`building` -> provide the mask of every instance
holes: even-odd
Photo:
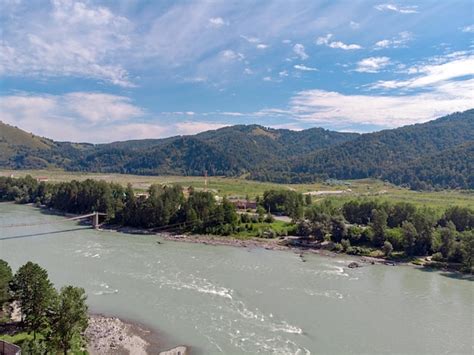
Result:
[[[256,201],[243,199],[235,198],[229,198],[229,202],[231,202],[237,209],[242,210],[252,209],[256,209],[257,205]]]

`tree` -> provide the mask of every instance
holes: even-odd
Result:
[[[86,304],[86,295],[84,289],[71,286],[67,286],[62,288],[52,308],[51,325],[51,342],[55,348],[62,350],[65,355],[71,350],[75,341],[82,340],[82,335],[88,325],[88,315],[87,317],[88,308]]]
[[[10,267],[6,261],[0,259],[0,312],[2,309],[2,307],[5,302],[9,300],[10,296],[9,295],[9,284],[13,277],[11,268]]]
[[[403,221],[410,219],[412,215],[416,212],[416,208],[413,204],[404,202],[400,202],[395,204],[390,205],[386,208],[388,215],[387,223],[390,228],[399,227],[402,225]]]
[[[335,242],[339,243],[344,238],[346,238],[347,234],[347,226],[346,228],[345,222],[342,216],[336,216],[331,218],[331,239]]]
[[[34,339],[36,339],[36,333],[48,326],[47,313],[50,307],[56,292],[53,287],[48,277],[47,271],[42,268],[37,264],[29,262],[19,268],[12,281],[12,288],[15,299],[19,301],[21,309],[23,321],[28,331],[33,331]]]
[[[385,241],[382,249],[385,255],[386,256],[390,256],[393,250],[393,246],[392,245],[389,241]]]
[[[462,248],[463,258],[463,265],[467,271],[472,273],[473,272],[474,260],[474,231],[470,230],[463,233],[462,234],[461,244]]]
[[[319,212],[318,207],[314,207],[306,211],[306,217],[310,224],[312,230],[311,234],[315,236],[319,240],[323,240],[326,236],[331,234],[331,218],[328,214]]]
[[[446,258],[448,257],[452,250],[455,237],[456,233],[456,228],[454,224],[450,221],[447,225],[446,227],[442,227],[439,232],[440,234],[440,242],[441,244],[439,250],[445,259]]]
[[[373,241],[374,245],[379,247],[383,246],[385,239],[385,230],[387,226],[387,214],[384,210],[380,209],[373,209],[372,212],[371,227],[374,233],[373,237]]]
[[[455,226],[458,231],[462,231],[474,228],[474,210],[467,207],[454,206],[447,209],[441,221],[440,221],[442,225],[446,225],[450,220]]]
[[[414,226],[411,222],[406,221],[402,223],[403,242],[403,246],[406,256],[410,256],[414,255],[414,250],[416,239],[418,235],[417,231]]]
[[[125,200],[123,214],[123,223],[127,225],[130,225],[134,226],[136,222],[136,217],[135,217],[137,206],[136,207],[137,202],[133,188],[130,182],[127,186],[125,193]]]
[[[434,225],[436,221],[435,217],[435,213],[429,209],[423,209],[417,211],[412,217],[412,222],[417,232],[417,237],[415,243],[415,253],[418,255],[427,255],[431,251],[433,238]]]
[[[21,345],[21,353],[27,355],[41,355],[48,354],[48,348],[47,344],[44,339],[26,339]]]

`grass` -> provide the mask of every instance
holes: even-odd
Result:
[[[262,195],[264,191],[272,189],[285,189],[297,191],[303,193],[313,191],[325,192],[332,191],[344,191],[336,195],[325,194],[313,196],[313,201],[318,202],[324,199],[330,199],[337,206],[341,205],[348,200],[360,197],[384,201],[388,200],[392,202],[410,202],[418,206],[426,206],[434,209],[439,212],[452,205],[465,206],[474,206],[474,191],[450,190],[417,192],[378,180],[370,179],[339,181],[333,184],[325,183],[299,184],[281,184],[253,181],[240,178],[214,177],[208,177],[208,190],[212,191],[221,196],[237,196],[254,198],[258,195]],[[145,191],[152,184],[174,184],[178,183],[184,186],[192,186],[198,189],[203,189],[205,185],[204,177],[186,176],[145,176],[122,174],[87,173],[77,172],[67,172],[60,170],[0,170],[0,176],[8,176],[12,175],[18,177],[28,175],[35,177],[47,177],[50,182],[92,179],[118,183],[124,185],[130,182],[136,191]]]
[[[19,332],[13,335],[0,334],[0,340],[2,340],[16,345],[22,347],[26,341],[30,341],[34,338],[32,333],[23,332]],[[68,353],[75,355],[86,355],[89,353],[84,350],[80,350],[79,340],[74,342],[73,349]],[[39,340],[43,339],[43,335],[37,333],[37,339]]]
[[[21,346],[24,342],[28,340],[28,341],[33,339],[33,334],[30,334],[26,332],[20,332],[13,335],[5,335],[7,334],[1,335],[0,333],[0,340],[1,340],[14,344]]]

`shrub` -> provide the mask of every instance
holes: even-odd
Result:
[[[343,246],[343,251],[347,252],[346,251],[351,247],[351,244],[349,240],[347,239],[343,239],[341,242],[342,248]]]
[[[267,214],[264,221],[266,223],[273,223],[275,220],[273,216],[274,215],[268,214]]]
[[[438,253],[433,254],[431,259],[434,261],[439,262],[445,261],[443,256],[440,252],[436,252]]]
[[[394,250],[403,250],[403,232],[401,228],[389,228],[385,230],[385,234],[386,240],[390,242],[392,245]]]
[[[352,226],[350,227],[349,227],[347,232],[347,236],[351,243],[352,244],[356,244],[360,243],[362,237],[363,231],[364,230],[360,227],[356,226]]]
[[[389,241],[385,241],[382,249],[385,255],[386,256],[390,256],[393,250],[393,246],[392,245]]]

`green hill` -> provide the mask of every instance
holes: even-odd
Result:
[[[379,178],[417,188],[426,188],[433,186],[456,188],[474,188],[472,171],[474,132],[474,109],[443,117],[426,123],[366,134],[343,133],[317,128],[300,131],[267,128],[259,125],[238,125],[205,132],[192,136],[179,136],[162,139],[135,140],[98,145],[57,142],[32,135],[12,126],[0,123],[0,167],[22,169],[54,167],[72,171],[111,172],[139,174],[153,174],[202,175],[206,170],[209,175],[248,176],[253,179],[278,182],[306,182],[330,178],[344,179]]]
[[[417,174],[415,167],[422,169],[430,169],[433,162],[433,156],[440,155],[454,155],[456,151],[451,149],[474,141],[474,109],[460,113],[456,113],[422,124],[411,125],[395,129],[366,134],[348,142],[316,152],[300,158],[295,162],[284,163],[274,167],[273,172],[265,172],[266,176],[274,176],[281,181],[311,181],[316,176],[343,179],[357,179],[371,177],[388,179],[393,182],[407,184],[411,186],[419,185],[415,176],[402,178],[396,174],[402,174],[403,169],[408,169],[405,173]],[[468,179],[466,174],[473,173],[464,169],[461,165],[457,165],[452,172],[467,177],[453,187],[474,188],[467,183]],[[446,181],[436,181],[432,176],[419,181],[426,181],[429,185],[450,186]],[[474,158],[467,153],[466,158]],[[253,178],[261,178],[256,173]]]

